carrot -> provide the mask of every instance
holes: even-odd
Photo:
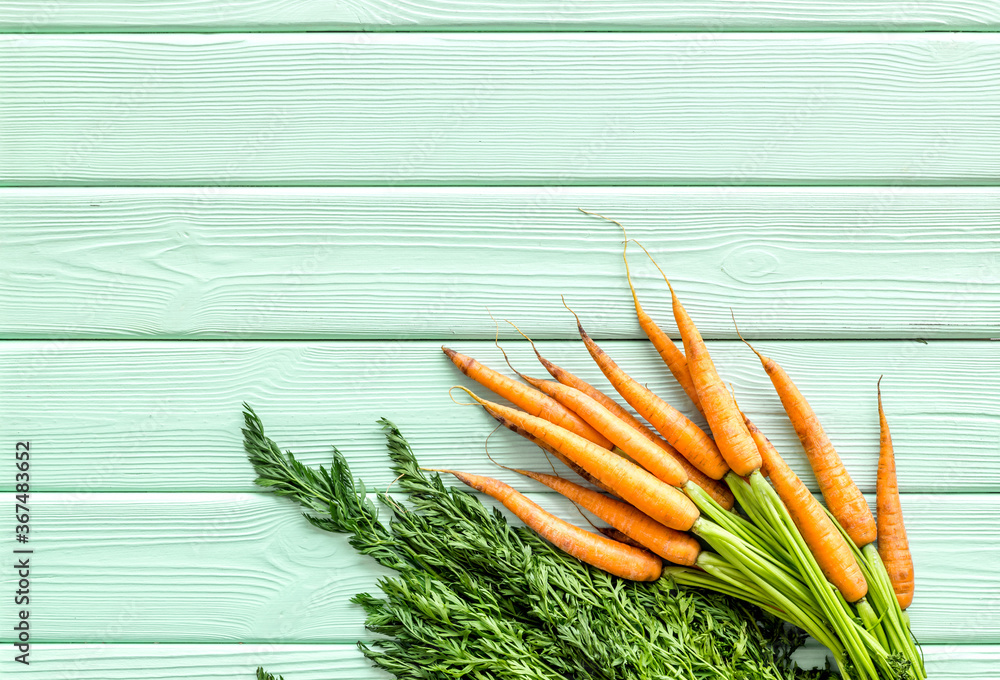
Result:
[[[640,543],[631,538],[619,530],[613,527],[597,527],[597,530],[602,534],[613,540],[642,549],[646,548]]]
[[[851,548],[819,503],[779,454],[767,437],[744,415],[744,421],[759,451],[770,476],[771,482],[825,576],[841,593],[848,602],[854,602],[867,595],[867,584]]]
[[[627,247],[628,239],[626,233],[626,241],[623,250],[623,259],[625,263],[627,279],[635,306],[640,325],[677,381],[695,406],[703,413],[702,407],[690,373],[687,358],[684,354],[661,328],[645,313],[640,304],[631,278],[627,257]],[[662,275],[662,270],[648,251],[642,245],[636,242],[644,251]],[[614,220],[609,220],[620,226],[625,234],[624,226]],[[762,467],[761,472],[767,477],[767,471]],[[665,281],[670,285],[664,274]]]
[[[663,481],[674,486],[682,486],[688,481],[687,474],[677,461],[599,403],[582,392],[573,388],[551,380],[540,380],[523,376],[525,380],[576,413],[619,448],[634,461]]]
[[[627,249],[628,237],[624,226],[618,221],[599,214],[581,210],[586,214],[598,217],[617,225],[622,231],[625,238],[623,250],[623,260],[625,265],[626,275],[634,304],[638,321],[640,326],[676,380],[690,400],[700,411],[701,407],[699,398],[690,374],[685,355],[676,345],[670,337],[661,329],[643,309],[638,299],[636,291],[631,278],[629,264],[627,258]]]
[[[538,416],[583,437],[600,446],[610,449],[614,445],[576,414],[560,404],[556,400],[514,380],[484,365],[473,358],[442,346],[443,351],[464,374],[533,415]]]
[[[761,457],[731,394],[719,376],[701,334],[681,303],[666,275],[641,243],[636,242],[647,254],[666,282],[671,294],[674,317],[683,341],[688,368],[697,396],[697,400],[715,438],[716,444],[727,464],[740,476],[745,476],[760,468]]]
[[[619,577],[635,581],[655,581],[660,577],[662,568],[661,558],[643,550],[617,542],[607,537],[590,533],[551,514],[508,485],[493,478],[450,470],[435,470],[441,472],[451,474],[467,485],[499,501],[530,528],[560,549],[583,562]]]
[[[561,453],[509,420],[500,416],[493,415],[503,426],[527,439],[558,459],[579,476],[588,482],[608,493],[614,494],[614,492],[606,485]]]
[[[483,399],[460,386],[465,391],[492,416],[509,420],[561,453],[606,485],[618,496],[662,524],[675,529],[686,531],[692,527],[699,514],[693,502],[679,490],[663,482],[647,471],[623,458],[571,432],[535,416]]]
[[[700,545],[693,536],[664,526],[625,502],[611,498],[573,483],[560,477],[526,470],[514,469],[513,471],[535,480],[554,490],[613,526],[627,536],[661,557],[673,563],[688,566],[693,565],[700,551]]]
[[[743,340],[761,361],[804,448],[828,508],[858,547],[863,547],[876,539],[876,525],[866,501],[853,481],[810,405],[782,367],[773,360],[761,354],[747,342]]]
[[[914,569],[905,529],[898,488],[893,446],[889,429],[883,409],[880,388],[881,376],[878,387],[878,407],[880,423],[880,451],[877,475],[877,516],[878,550],[888,574],[901,609],[905,609],[911,604],[915,590]]]
[[[578,331],[592,357],[619,394],[666,439],[668,443],[676,449],[696,467],[712,479],[721,479],[729,469],[712,439],[694,423],[651,391],[626,374],[588,335],[577,317]]]
[[[597,402],[673,458],[684,470],[689,480],[700,487],[725,509],[731,509],[736,502],[732,493],[724,483],[709,477],[696,467],[661,437],[611,398],[571,372],[553,363],[541,355],[533,341],[515,325],[508,321],[530,343],[539,361],[552,377],[564,385],[578,390]],[[526,378],[529,382],[534,379]]]

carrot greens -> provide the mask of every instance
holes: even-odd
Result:
[[[351,546],[397,573],[378,582],[382,595],[358,594],[353,601],[364,610],[368,629],[382,636],[358,645],[373,664],[400,678],[509,678],[546,680],[571,677],[614,678],[760,678],[766,680],[818,680],[832,676],[828,670],[801,671],[790,658],[805,636],[755,607],[719,594],[686,588],[666,579],[644,583],[623,580],[587,565],[557,549],[527,528],[511,526],[500,512],[486,507],[471,493],[446,486],[438,474],[425,475],[406,441],[392,422],[381,420],[402,501],[385,494],[374,494],[379,506],[388,509],[392,519],[385,524],[364,485],[354,479],[343,455],[335,449],[330,467],[315,469],[301,464],[266,436],[258,416],[246,406],[244,436],[245,450],[257,474],[257,483],[302,505],[310,522],[321,529],[348,535]],[[715,570],[748,591],[753,588],[742,576],[722,565]],[[261,670],[257,678],[275,678]]]

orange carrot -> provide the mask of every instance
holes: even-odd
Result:
[[[795,524],[827,579],[840,591],[848,602],[855,602],[867,594],[867,583],[850,547],[823,508],[798,477],[788,466],[765,435],[744,416],[745,423],[769,472],[772,485],[786,507]]]
[[[625,502],[611,498],[573,483],[560,477],[526,470],[514,469],[513,471],[542,483],[597,516],[656,554],[673,563],[688,566],[693,565],[700,551],[700,546],[697,540],[689,534],[671,529],[659,523]]]
[[[609,487],[621,498],[662,524],[675,529],[686,531],[692,527],[699,514],[693,502],[679,490],[663,482],[647,471],[623,458],[571,432],[535,416],[482,399],[464,388],[459,388],[465,391],[492,416],[509,420],[561,453]]]
[[[536,437],[532,435],[522,428],[507,419],[494,414],[494,417],[505,427],[527,439],[558,459],[579,476],[588,482],[608,493],[615,494],[610,488],[564,455]]]
[[[642,549],[646,548],[640,543],[631,538],[619,530],[613,527],[597,527],[598,531],[602,534],[613,540]]]
[[[880,376],[878,388],[878,407],[880,423],[880,452],[877,476],[877,517],[878,551],[887,571],[901,609],[905,609],[911,604],[915,590],[914,569],[905,529],[898,488],[893,445],[889,429],[883,409],[880,388]]]
[[[709,477],[696,467],[661,437],[611,398],[574,374],[543,357],[530,339],[516,325],[510,324],[529,341],[539,361],[552,377],[564,385],[577,389],[596,401],[661,449],[679,463],[684,470],[689,480],[700,487],[725,509],[731,509],[735,503],[734,495],[725,484]]]
[[[556,400],[514,380],[484,365],[473,358],[442,346],[443,351],[464,374],[533,415],[540,417],[577,434],[600,446],[610,449],[614,445],[576,414],[560,404]]]
[[[858,547],[863,547],[876,539],[876,525],[866,501],[850,476],[813,410],[786,372],[773,360],[761,354],[744,340],[761,361],[804,448],[828,508]]]
[[[681,413],[628,375],[591,339],[577,318],[578,331],[592,357],[619,394],[644,418],[678,451],[696,467],[712,479],[721,479],[729,469],[715,444],[709,436]]]
[[[523,376],[525,380],[576,413],[638,464],[666,483],[679,487],[684,485],[688,480],[686,473],[677,461],[597,402],[579,390],[551,380],[540,380]]]
[[[501,481],[488,477],[450,470],[436,470],[453,475],[468,486],[496,499],[535,532],[568,554],[592,566],[625,579],[636,581],[654,581],[660,577],[662,568],[662,559],[650,553],[615,541],[604,536],[593,534],[569,523],[547,512],[525,496]]]
[[[674,317],[683,341],[688,368],[697,396],[697,401],[706,417],[718,448],[726,462],[738,475],[745,476],[761,467],[761,458],[732,396],[726,386],[720,378],[700,332],[680,302],[669,280],[643,245],[636,242],[647,254],[660,272],[668,286],[671,294]]]

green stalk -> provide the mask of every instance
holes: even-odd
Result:
[[[869,585],[869,598],[881,613],[882,626],[892,651],[902,654],[906,660],[910,662],[913,676],[919,679],[927,678],[922,652],[918,649],[910,630],[908,616],[900,608],[889,578],[875,545],[871,544],[859,549],[840,524],[834,515],[827,510],[828,516],[850,547]]]
[[[756,501],[749,484],[741,477],[730,471],[725,475],[725,480],[741,508],[750,518],[754,526],[767,535],[768,539],[768,550],[770,554],[783,557],[785,562],[791,563],[790,557],[782,544],[779,534],[769,522]]]
[[[836,637],[822,623],[822,617],[813,613],[815,609],[810,592],[801,584],[786,574],[780,566],[769,561],[766,555],[760,557],[758,549],[710,522],[700,519],[691,530],[708,541],[710,545],[763,591],[772,603],[802,623],[802,628],[832,649],[839,646],[830,647],[829,642]]]
[[[686,567],[666,567],[663,573],[677,583],[708,589],[748,602],[803,630],[830,650],[839,664],[843,664],[844,658],[843,648],[829,630],[814,618],[808,616],[802,617],[793,609],[782,609],[773,604],[765,593],[753,583],[736,579],[737,585],[711,574]]]
[[[812,596],[809,590],[796,574],[789,570],[785,565],[774,562],[772,556],[750,543],[746,542],[713,523],[701,519],[696,522],[690,531],[704,538],[720,553],[724,550],[736,557],[727,557],[732,564],[737,562],[745,564],[759,575],[778,582],[784,587],[787,594],[796,598],[797,602],[808,605],[812,602]]]
[[[887,572],[875,545],[870,543],[860,551],[858,560],[868,577],[870,573],[870,596],[881,611],[887,635],[893,640],[892,649],[901,651],[907,660],[911,663],[915,678],[927,678],[922,656],[917,648],[909,628],[908,620],[900,607]]]
[[[770,485],[758,471],[751,474],[751,487],[771,511],[774,524],[782,529],[786,544],[794,555],[827,617],[829,622],[837,632],[859,673],[873,680],[878,680],[879,675],[863,640],[858,632],[858,627],[849,609],[841,605],[842,600],[833,594],[834,588],[827,580],[791,518],[784,504]]]
[[[887,649],[891,648],[886,638],[886,634],[881,625],[881,619],[868,602],[866,598],[862,598],[856,605],[857,610],[867,630],[875,634],[882,646]]]
[[[684,485],[684,490],[696,505],[702,514],[723,528],[750,544],[757,545],[766,545],[768,549],[781,550],[780,546],[774,543],[758,528],[739,515],[725,509],[713,498],[697,485],[689,481]]]

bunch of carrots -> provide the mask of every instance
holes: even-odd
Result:
[[[582,561],[625,579],[648,582],[666,576],[678,583],[714,590],[751,603],[806,631],[831,651],[844,677],[868,680],[926,677],[923,661],[904,612],[914,596],[914,572],[901,512],[891,439],[878,388],[881,439],[877,486],[877,523],[806,398],[779,364],[752,348],[767,373],[802,444],[826,502],[825,508],[809,491],[770,442],[741,409],[717,371],[701,334],[664,274],[683,348],[679,348],[642,308],[628,269],[626,234],[623,259],[639,324],[695,408],[705,416],[709,433],[628,374],[586,333],[578,316],[576,326],[588,352],[618,394],[643,420],[579,377],[535,353],[552,380],[520,375],[522,383],[450,348],[443,351],[465,375],[518,407],[508,407],[462,389],[493,418],[555,457],[601,492],[556,475],[524,470],[512,470],[553,489],[610,525],[596,535],[550,514],[510,486],[494,478],[451,470],[439,470],[494,498],[545,539]]]

